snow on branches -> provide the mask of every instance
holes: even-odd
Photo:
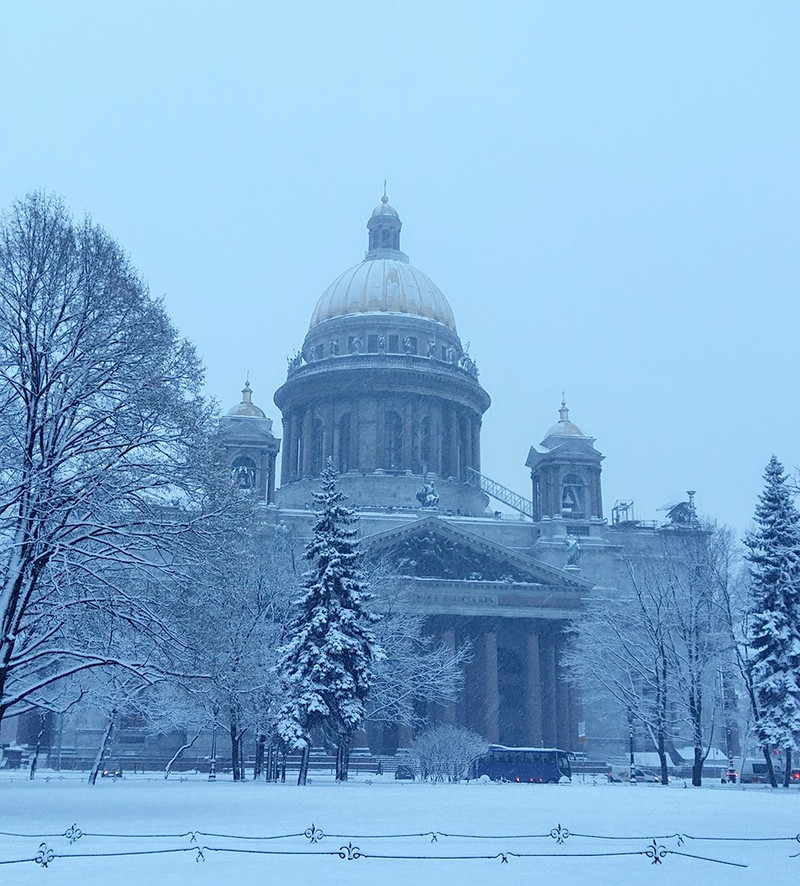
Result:
[[[758,703],[757,733],[764,745],[788,750],[800,744],[800,518],[781,463],[774,455],[768,463],[764,475],[765,484],[755,512],[755,525],[745,540],[750,571],[750,601],[749,638],[751,675]],[[791,767],[787,752],[787,774]]]
[[[286,747],[303,752],[298,783],[305,784],[312,732],[323,732],[337,743],[337,780],[347,779],[348,740],[364,719],[366,697],[372,684],[372,664],[383,655],[369,626],[377,618],[367,607],[369,598],[360,569],[355,512],[343,504],[346,496],[338,490],[335,472],[329,459],[322,476],[322,491],[314,494],[318,509],[312,537],[304,555],[311,565],[304,582],[304,595],[298,603],[298,610],[288,630],[288,641],[282,649],[279,670],[283,681],[286,700],[279,713],[278,732]]]

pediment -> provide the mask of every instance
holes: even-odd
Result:
[[[564,586],[566,584],[583,591],[592,586],[589,582],[484,538],[474,532],[437,517],[432,516],[401,527],[363,538],[363,548],[368,555],[378,555],[389,560],[400,574],[416,578],[469,581],[474,582],[498,582]]]

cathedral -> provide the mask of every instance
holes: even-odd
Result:
[[[574,750],[585,737],[586,701],[562,676],[561,657],[567,627],[595,587],[614,588],[619,570],[619,552],[656,529],[629,519],[625,504],[615,507],[610,524],[603,515],[600,454],[593,439],[573,422],[563,399],[555,422],[526,456],[532,482],[528,498],[493,481],[481,461],[481,425],[491,401],[479,380],[478,369],[459,339],[454,312],[444,294],[401,250],[402,221],[385,194],[367,222],[368,242],[364,259],[337,276],[315,303],[304,342],[289,361],[287,378],[273,397],[282,418],[281,440],[273,432],[272,421],[253,402],[249,382],[240,403],[222,419],[221,431],[232,471],[242,487],[255,489],[276,522],[282,521],[301,541],[309,537],[313,520],[313,495],[328,457],[340,475],[340,486],[359,513],[362,548],[387,558],[410,587],[412,598],[433,633],[452,649],[468,640],[472,650],[460,699],[430,713],[437,720],[469,727],[491,742],[517,746],[555,746]]]

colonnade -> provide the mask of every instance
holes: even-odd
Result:
[[[563,640],[555,623],[544,627],[504,632],[492,626],[480,631],[458,632],[450,628],[441,633],[442,642],[450,649],[469,636],[473,649],[473,659],[467,667],[464,691],[459,702],[443,706],[434,716],[443,722],[465,725],[482,735],[488,742],[517,746],[574,748],[577,742],[577,724],[581,718],[581,700],[577,689],[563,681],[559,661]]]
[[[354,470],[368,474],[379,469],[389,472],[420,474],[429,473],[466,480],[469,467],[480,472],[480,415],[470,408],[447,401],[433,401],[429,398],[411,397],[400,399],[365,399],[313,406],[303,410],[289,410],[283,417],[283,455],[281,483],[318,476],[330,455],[340,473]]]

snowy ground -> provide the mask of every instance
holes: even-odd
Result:
[[[673,785],[580,784],[547,786],[481,784],[439,785],[403,783],[379,776],[338,786],[323,778],[304,788],[286,785],[136,778],[100,781],[92,788],[77,777],[59,778],[44,771],[32,782],[4,771],[0,776],[0,831],[32,835],[23,837],[0,836],[0,862],[34,857],[43,841],[56,855],[45,869],[34,861],[0,866],[2,884],[152,886],[165,884],[308,883],[396,886],[543,883],[549,886],[657,883],[661,886],[764,884],[775,886],[800,883],[800,844],[800,791],[712,784],[699,790]],[[61,856],[182,849],[178,852],[97,858]],[[601,855],[648,851],[654,839],[667,852],[656,865],[648,855]],[[742,869],[681,856],[678,852],[747,865]],[[84,835],[71,844],[63,834],[74,822]],[[337,853],[349,843],[364,855],[348,860]],[[212,834],[258,837],[297,834],[280,840],[246,840]],[[325,834],[317,843],[302,834],[313,825]],[[197,846],[247,850],[234,853],[204,849],[200,860]],[[677,834],[726,838],[722,840],[678,839]],[[753,837],[788,839],[765,842],[741,841]],[[171,836],[92,836],[100,834],[175,835]],[[442,834],[487,835],[479,840]],[[596,839],[581,834],[631,839]]]

